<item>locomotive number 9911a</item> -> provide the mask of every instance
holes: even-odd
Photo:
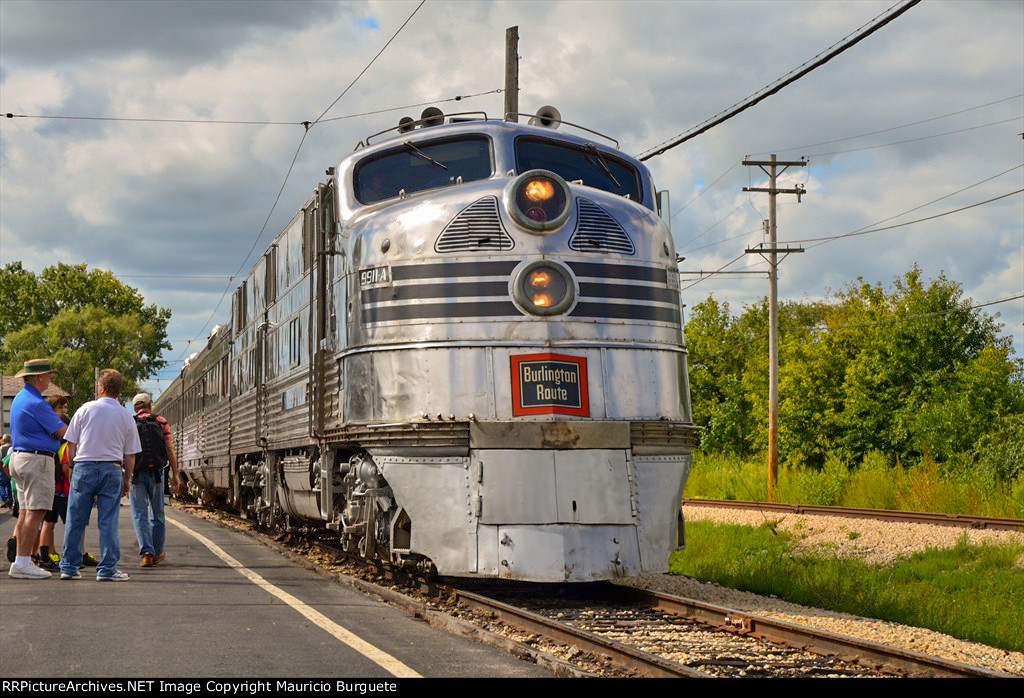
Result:
[[[667,223],[666,194],[656,191],[650,171],[603,135],[563,121],[556,110],[545,106],[528,125],[479,113],[442,114],[436,109],[365,139],[320,182],[235,291],[229,321],[216,329],[154,406],[171,421],[183,472],[193,496],[208,502],[219,499],[269,528],[327,531],[352,553],[449,576],[503,578],[543,582],[588,581],[666,570],[668,555],[685,542],[680,498],[691,464],[694,438],[674,243]]]

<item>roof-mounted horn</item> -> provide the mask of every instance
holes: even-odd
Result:
[[[428,107],[421,113],[422,128],[441,125],[444,123],[444,114],[438,107]]]
[[[545,127],[546,128],[557,129],[561,123],[561,115],[558,109],[552,106],[548,105],[540,108],[534,117],[529,120],[529,125]]]

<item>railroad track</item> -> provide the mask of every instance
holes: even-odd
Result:
[[[303,540],[325,553],[356,564],[447,607],[444,611],[435,604],[355,575],[339,574],[342,581],[381,598],[436,626],[501,648],[569,677],[589,674],[529,644],[482,632],[478,624],[450,615],[452,608],[466,609],[477,618],[490,619],[550,644],[574,647],[566,656],[582,653],[616,669],[617,675],[668,678],[861,676],[866,677],[1009,677],[1003,673],[662,593],[608,583],[565,585],[516,584],[506,582],[426,579],[350,556],[328,542]],[[321,565],[295,553],[292,547],[272,540],[250,521],[220,509],[217,514],[249,528],[251,534],[311,568],[321,569]]]
[[[917,523],[980,529],[1001,530],[1024,530],[1024,519],[968,516],[934,513],[808,505],[800,505],[764,502],[756,502],[691,498],[684,498],[683,502],[684,512],[687,505],[797,514],[808,514],[855,518],[865,518],[892,522]]]
[[[538,585],[496,586],[484,594],[457,588],[454,592],[462,605],[491,614],[512,625],[610,658],[613,664],[645,677],[812,677],[816,676],[885,677],[1005,677],[1009,675],[970,665],[770,619],[670,595],[611,584],[596,584],[539,592]]]

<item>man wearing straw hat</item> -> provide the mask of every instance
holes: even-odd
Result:
[[[15,375],[23,379],[24,387],[16,396],[11,406],[12,451],[10,462],[11,477],[17,485],[20,513],[15,529],[17,544],[16,557],[9,570],[9,576],[20,579],[45,579],[51,576],[49,572],[38,567],[30,559],[39,525],[47,511],[52,507],[54,482],[54,456],[66,431],[65,425],[41,395],[49,387],[53,371],[50,359],[34,359],[25,362],[23,370]]]

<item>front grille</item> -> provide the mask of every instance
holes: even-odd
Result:
[[[602,208],[588,199],[581,198],[577,199],[577,226],[569,242],[570,249],[580,252],[613,252],[632,256],[635,252],[634,245],[628,235],[615,219]]]
[[[435,252],[495,251],[511,250],[514,246],[514,241],[504,229],[499,214],[497,197],[487,196],[475,202],[461,212],[446,226],[435,243]]]

